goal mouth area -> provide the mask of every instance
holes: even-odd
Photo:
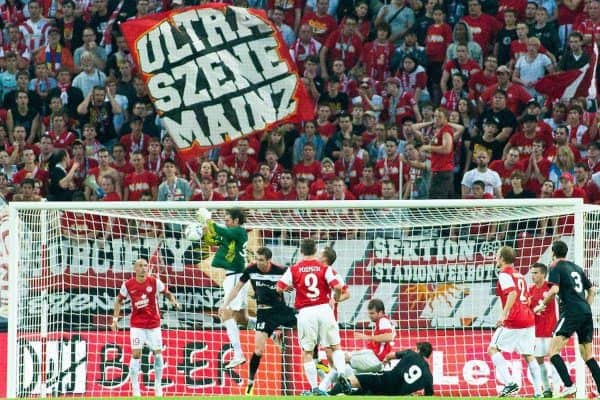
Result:
[[[425,200],[421,201],[407,200],[304,201],[196,202],[123,202],[97,203],[95,208],[88,202],[11,203],[10,207],[26,214],[28,210],[56,210],[135,220],[168,223],[188,224],[195,221],[195,211],[199,208],[206,208],[213,211],[215,221],[223,222],[224,210],[235,208],[248,210],[245,227],[249,229],[270,227],[268,228],[293,231],[306,229],[306,222],[310,221],[311,229],[324,231],[346,229],[362,230],[366,229],[432,227],[444,225],[458,225],[482,223],[498,223],[540,218],[549,218],[573,214],[574,207],[583,205],[582,199],[540,199],[446,200]],[[590,211],[600,209],[598,206],[586,206]]]

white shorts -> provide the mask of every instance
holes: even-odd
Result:
[[[535,340],[535,347],[534,351],[533,356],[538,357],[544,357],[548,355],[548,352],[551,339],[550,337],[536,337]]]
[[[229,304],[227,308],[233,311],[239,311],[247,308],[247,299],[249,287],[249,282],[246,282],[238,294]],[[242,273],[234,273],[226,276],[223,282],[224,298],[226,298],[230,292],[234,289],[237,284]]]
[[[364,349],[356,351],[350,353],[350,365],[355,371],[360,372],[380,372],[383,368],[383,364],[371,349]]]
[[[131,348],[135,350],[142,349],[146,343],[152,351],[157,350],[162,350],[163,346],[162,341],[161,327],[151,329],[137,328],[132,327],[130,331]]]
[[[297,323],[299,343],[301,347],[304,351],[312,351],[319,342],[323,347],[328,347],[340,344],[341,341],[339,332],[339,328],[332,309],[327,303],[315,306],[311,306],[300,309],[297,316]]]
[[[533,355],[535,344],[535,327],[532,327],[526,328],[521,328],[517,329],[502,327],[497,328],[492,338],[490,346],[504,352],[516,352],[521,355]]]

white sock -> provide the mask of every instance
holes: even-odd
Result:
[[[545,363],[541,363],[543,364],[539,364],[541,377],[544,390],[552,390],[549,383],[548,374]]]
[[[321,381],[319,384],[319,388],[323,391],[328,391],[331,384],[335,379],[337,376],[337,371],[331,369],[329,373],[325,375],[325,376]]]
[[[499,380],[505,385],[512,383],[512,377],[509,370],[507,362],[501,353],[497,352],[491,357],[495,368],[496,374]]]
[[[231,318],[223,322],[223,324],[226,328],[227,334],[231,344],[234,350],[235,358],[244,358],[244,356],[240,341],[240,332],[235,319]]]
[[[344,376],[345,376],[345,367],[346,365],[345,360],[345,356],[343,351],[338,349],[338,350],[333,351],[332,357],[335,369],[336,369],[339,375]]]
[[[534,389],[534,394],[541,394],[542,392],[542,381],[541,376],[540,365],[536,362],[538,361],[534,359],[528,363],[529,369],[530,370],[533,382],[532,382]]]
[[[305,373],[305,375],[310,385],[311,389],[316,387],[318,386],[317,375],[317,370],[316,366],[312,360],[303,364]]]
[[[138,377],[140,369],[141,363],[141,359],[137,358],[132,358],[130,362],[130,377],[132,389],[133,396],[140,396],[140,387]]]
[[[154,361],[155,383],[155,388],[160,387],[161,385],[164,362],[163,357],[161,353],[154,355]]]

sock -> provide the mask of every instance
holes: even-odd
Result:
[[[318,353],[318,346],[315,346],[314,350],[313,351],[313,361],[314,359],[317,363],[318,361],[319,356]]]
[[[155,354],[154,359],[155,381],[155,387],[159,387],[161,385],[162,377],[164,362],[162,354],[161,353],[159,354]]]
[[[528,362],[529,369],[531,373],[532,378],[532,382],[534,389],[534,394],[541,394],[542,392],[542,382],[541,375],[540,366],[537,361],[538,360],[533,359],[532,361]]]
[[[137,358],[132,358],[130,362],[130,376],[132,388],[133,395],[135,396],[139,396],[140,394],[140,387],[139,383],[138,376],[140,369],[141,363],[141,359]]]
[[[250,361],[249,372],[249,383],[252,384],[254,383],[255,376],[259,366],[262,357],[253,353]]]
[[[332,357],[335,369],[336,369],[339,375],[345,376],[345,356],[343,351],[338,349],[338,350],[333,351]]]
[[[332,369],[328,374],[326,374],[319,384],[319,389],[326,392],[328,391],[331,384],[335,379],[337,376],[337,371],[336,371]]]
[[[596,360],[592,357],[585,362],[590,371],[595,382],[597,387],[598,391],[600,391],[600,368]]]
[[[562,358],[559,354],[555,354],[549,359],[555,368],[561,379],[566,387],[569,387],[573,385],[573,383],[570,377],[567,367]]]
[[[311,389],[316,387],[318,386],[317,377],[317,370],[315,365],[313,361],[312,360],[309,362],[307,362],[303,364],[305,375],[310,385]]]
[[[501,353],[497,352],[491,357],[495,368],[496,374],[500,381],[505,385],[512,383],[512,377],[509,370],[507,362]]]
[[[540,371],[542,382],[545,391],[546,390],[552,390],[552,389],[549,382],[547,369],[545,363],[541,363],[543,364],[539,364]]]
[[[235,319],[231,318],[223,322],[223,324],[226,328],[227,334],[234,351],[235,358],[243,358],[244,356],[240,341],[240,332]]]

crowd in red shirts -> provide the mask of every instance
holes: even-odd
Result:
[[[119,22],[160,11],[197,4],[199,0],[4,0],[0,4],[0,193],[5,201],[72,200],[264,200],[578,197],[600,205],[600,142],[597,137],[600,120],[596,98],[596,74],[583,95],[579,87],[565,93],[565,100],[551,98],[539,80],[560,72],[592,70],[596,66],[595,44],[600,33],[600,0],[352,0],[233,0],[235,6],[263,8],[290,48],[290,54],[315,105],[315,120],[289,124],[209,150],[191,161],[182,160],[156,111],[119,30]]]

